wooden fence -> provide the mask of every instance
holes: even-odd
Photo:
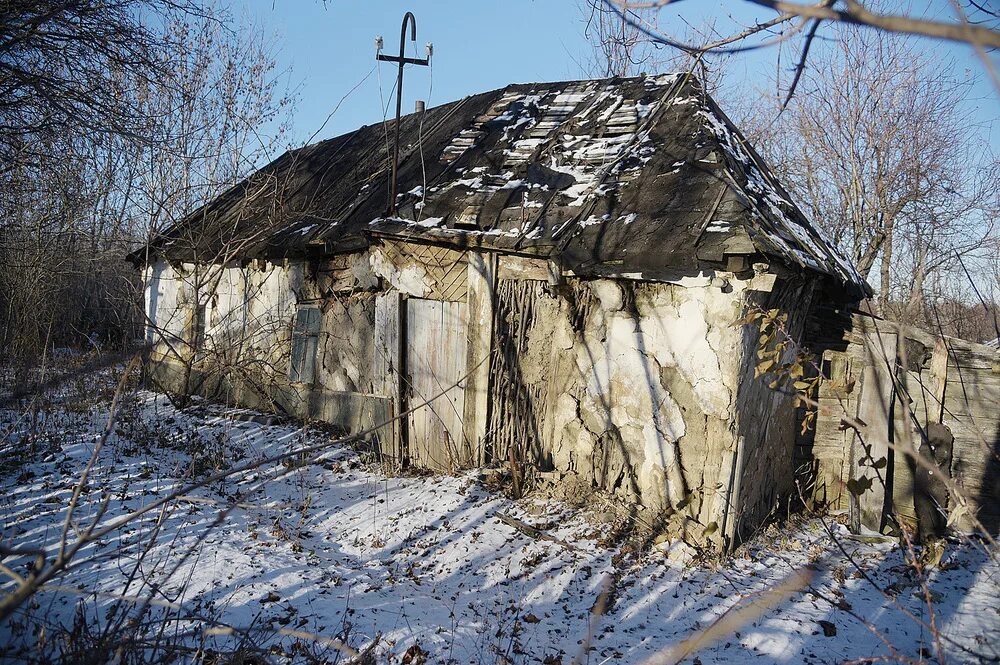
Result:
[[[800,436],[796,452],[802,479],[807,479],[811,499],[834,508],[851,509],[867,528],[890,531],[896,521],[915,527],[922,505],[941,504],[940,515],[952,516],[955,527],[967,531],[974,530],[976,519],[995,535],[1000,521],[1000,351],[994,347],[949,337],[939,337],[922,330],[856,314],[849,318],[825,317],[812,323],[813,350],[821,354],[822,381],[818,393],[820,408],[814,430]],[[934,474],[920,468],[908,451],[936,459],[968,500],[967,511],[959,510]],[[844,416],[864,423],[863,435],[843,423]]]

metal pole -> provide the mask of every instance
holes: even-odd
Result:
[[[428,58],[405,58],[405,43],[407,22],[410,23],[411,40],[416,41],[416,24],[415,17],[411,12],[407,12],[404,16],[401,28],[399,57],[382,55],[379,51],[376,57],[378,61],[398,62],[396,120],[391,177],[391,191],[388,209],[388,215],[393,216],[396,211],[398,158],[399,154],[400,121],[401,113],[403,77],[404,64],[412,64],[425,66],[429,64],[431,45],[428,43]],[[376,40],[377,48],[381,49],[381,36]]]
[[[415,17],[411,12],[407,12],[404,16],[401,28],[397,82],[397,95],[394,148],[391,179],[392,178],[391,192],[389,206],[390,217],[396,213],[396,207],[398,183],[397,179],[402,96],[403,76],[405,61],[405,38],[407,22],[410,21],[411,33],[411,40],[416,41],[416,24]]]

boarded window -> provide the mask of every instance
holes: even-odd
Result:
[[[308,307],[300,307],[297,311],[293,329],[290,372],[289,377],[293,383],[312,383],[314,379],[314,373],[319,331],[321,318],[321,311],[316,307],[310,306]]]

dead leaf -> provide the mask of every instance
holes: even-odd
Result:
[[[823,620],[819,620],[817,623],[822,627],[823,633],[825,637],[833,637],[837,635],[837,629],[835,624],[829,621]]]
[[[408,648],[404,653],[401,662],[405,665],[422,665],[427,662],[427,658],[429,654],[426,650],[422,649],[419,644],[415,643]]]

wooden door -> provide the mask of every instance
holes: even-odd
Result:
[[[463,422],[467,343],[467,303],[410,298],[406,302],[406,324],[407,336],[405,348],[408,384],[407,388],[408,404],[413,410],[408,418],[411,462],[418,466],[446,470],[453,469],[464,461]]]

